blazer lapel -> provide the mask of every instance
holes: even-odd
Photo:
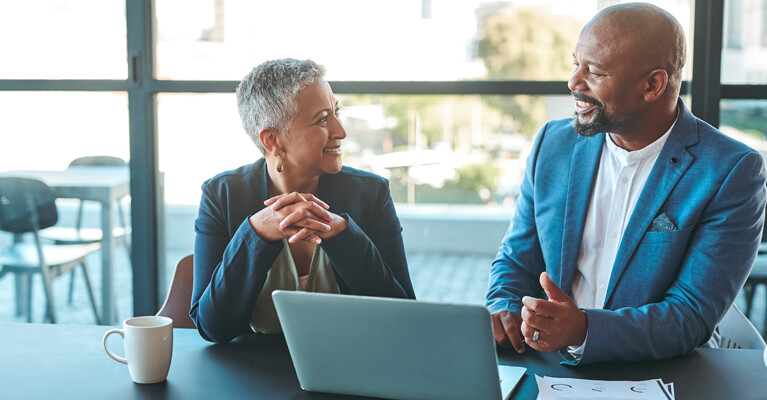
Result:
[[[680,113],[677,121],[654,165],[638,199],[625,230],[614,263],[605,300],[605,306],[607,306],[616,285],[642,238],[678,181],[684,174],[695,159],[685,148],[698,142],[697,123],[694,117],[680,100]]]
[[[552,276],[552,280],[566,293],[570,294],[575,273],[585,221],[589,205],[590,196],[596,175],[598,171],[599,161],[604,141],[604,134],[600,133],[592,138],[585,138],[579,137],[572,154],[565,210],[565,218],[562,242],[562,277]],[[556,269],[550,271],[555,274]]]
[[[260,182],[255,186],[258,191],[257,196],[265,201],[270,198],[268,186],[271,179],[269,178],[267,165],[264,157],[255,162],[254,170],[255,168],[260,176]],[[262,202],[257,205],[257,211],[259,211],[265,207]]]

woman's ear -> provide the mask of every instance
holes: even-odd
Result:
[[[280,133],[276,130],[272,128],[264,128],[259,131],[259,137],[260,141],[264,148],[266,153],[272,154],[276,156],[282,153],[282,149],[278,141],[278,136]]]

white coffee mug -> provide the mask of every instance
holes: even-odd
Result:
[[[172,320],[166,317],[158,316],[142,316],[126,319],[123,323],[123,329],[112,329],[106,332],[103,338],[103,346],[108,356],[117,361],[128,365],[129,371],[134,382],[144,384],[158,383],[166,379],[170,366],[172,355],[173,339]],[[114,333],[120,334],[124,339],[125,358],[115,355],[107,346],[107,338]]]

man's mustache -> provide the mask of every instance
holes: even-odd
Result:
[[[588,102],[594,104],[599,108],[603,108],[603,106],[601,102],[596,99],[589,96],[585,95],[581,92],[576,90],[572,90],[571,93],[573,97],[576,101],[581,101]]]

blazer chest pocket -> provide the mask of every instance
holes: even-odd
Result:
[[[688,240],[693,229],[693,227],[680,230],[668,231],[647,231],[641,241],[641,244],[660,243],[669,243],[684,242]]]

